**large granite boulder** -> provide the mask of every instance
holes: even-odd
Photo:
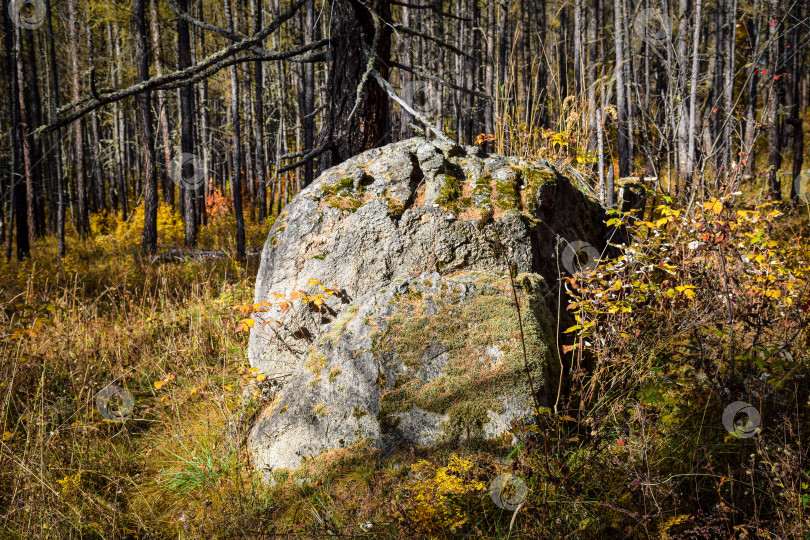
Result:
[[[548,164],[481,153],[478,149],[415,138],[365,152],[325,172],[289,203],[274,225],[265,244],[256,284],[255,302],[267,302],[267,311],[256,314],[249,345],[250,362],[270,380],[271,403],[261,414],[248,441],[256,466],[268,473],[278,468],[295,468],[306,458],[365,439],[390,450],[398,443],[428,445],[439,441],[460,442],[497,437],[509,428],[510,419],[530,416],[534,405],[526,375],[527,364],[540,404],[554,402],[560,364],[555,349],[558,260],[568,242],[583,241],[602,251],[606,232],[603,210]],[[519,295],[528,362],[524,361],[520,330],[509,277],[511,267]]]

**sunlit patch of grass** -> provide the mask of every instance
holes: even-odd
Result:
[[[108,537],[153,534],[173,536],[198,522],[213,523],[211,515],[189,514],[188,498],[207,497],[225,507],[231,494],[240,494],[244,501],[261,485],[234,434],[244,435],[251,411],[242,396],[239,369],[246,367],[245,336],[233,332],[234,322],[231,306],[251,299],[255,257],[243,265],[231,259],[146,266],[133,257],[124,232],[121,237],[107,236],[104,229],[113,225],[95,220],[95,237],[83,241],[68,236],[68,258],[58,262],[53,239],[37,242],[28,261],[0,263],[4,277],[0,290],[0,356],[0,461],[0,506],[3,510],[3,536],[64,538],[77,536]],[[130,418],[122,424],[102,418],[96,406],[96,394],[107,385],[119,386],[131,394],[135,404]],[[259,247],[269,225],[256,226],[252,242]]]

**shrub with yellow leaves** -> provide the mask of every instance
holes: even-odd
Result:
[[[432,534],[446,532],[458,533],[468,522],[473,510],[477,510],[482,495],[487,487],[475,478],[473,470],[473,462],[453,454],[446,466],[440,467],[428,460],[420,460],[411,467],[412,478],[404,487],[405,493],[411,496],[401,514],[401,519],[418,534]]]

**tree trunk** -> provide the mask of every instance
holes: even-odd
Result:
[[[33,194],[33,213],[30,220],[33,225],[32,229],[36,236],[42,236],[46,234],[45,212],[45,198],[43,192],[44,179],[49,173],[44,169],[48,162],[44,158],[42,151],[41,135],[32,132],[30,140],[33,161],[31,170]],[[25,67],[29,83],[28,88],[28,98],[30,106],[30,132],[42,125],[41,101],[39,87],[39,71],[36,65],[36,50],[33,30],[25,29],[25,37],[27,48]]]
[[[759,47],[761,32],[761,18],[759,14],[759,0],[754,0],[752,12],[753,18],[748,27],[749,42],[752,50],[752,60],[748,72],[746,99],[747,99],[743,148],[745,163],[745,173],[750,175],[753,170],[754,160],[754,145],[757,133],[756,120],[756,110],[758,90],[759,64],[761,51]]]
[[[493,51],[495,36],[495,11],[493,7],[493,2],[488,2],[487,7],[486,50],[485,69],[485,93],[490,97],[486,101],[484,107],[484,114],[485,132],[489,135],[494,135],[493,102],[495,98],[494,77],[494,72],[495,68]],[[491,152],[494,144],[490,141],[486,141],[483,148],[487,152]]]
[[[728,5],[727,22],[727,54],[724,75],[724,86],[723,105],[725,120],[722,139],[723,149],[723,156],[722,163],[726,175],[730,174],[730,167],[733,156],[733,141],[732,137],[734,132],[734,76],[736,72],[735,60],[736,56],[736,22],[737,0],[726,0]]]
[[[309,62],[303,65],[303,95],[301,115],[301,122],[304,140],[303,143],[304,149],[308,152],[312,150],[314,143],[315,121],[313,117],[314,107],[314,92],[315,88],[314,67],[313,63]],[[314,0],[307,0],[304,27],[304,39],[305,43],[311,43],[314,38],[313,34],[314,26]],[[308,160],[304,166],[304,170],[303,187],[308,185],[314,180],[314,171],[313,160]]]
[[[202,151],[202,162],[205,166],[203,182],[201,192],[202,197],[198,209],[198,225],[203,225],[207,224],[206,198],[213,189],[213,183],[211,179],[213,152],[212,146],[213,142],[211,132],[209,128],[209,105],[208,80],[206,79],[199,85],[200,91],[198,105],[198,110],[200,118],[200,135]],[[199,37],[201,56],[206,57],[205,40],[205,32],[198,32]],[[204,17],[203,4],[202,0],[197,3],[198,17],[202,20]]]
[[[180,106],[180,144],[182,157],[179,170],[173,172],[178,175],[177,181],[192,179],[188,182],[183,182],[184,204],[184,221],[185,247],[196,247],[197,225],[197,218],[196,214],[198,193],[200,180],[204,180],[203,171],[196,170],[201,164],[198,159],[189,159],[190,155],[195,155],[193,125],[194,118],[193,95],[194,90],[192,85],[187,85],[179,88]],[[189,25],[183,18],[177,18],[178,69],[182,70],[192,65]],[[188,0],[178,0],[178,6],[182,12],[188,12]]]
[[[106,200],[104,190],[104,183],[103,164],[100,156],[99,145],[99,121],[97,111],[93,110],[90,116],[90,122],[92,142],[92,146],[91,153],[93,165],[92,188],[92,207],[94,211],[106,211]],[[86,42],[91,66],[93,64],[93,47],[90,30],[86,35]]]
[[[245,257],[245,235],[242,202],[242,189],[243,157],[241,143],[241,133],[239,105],[239,88],[237,74],[237,66],[230,66],[231,97],[231,107],[233,138],[233,173],[231,190],[237,227],[237,258],[242,261]],[[229,31],[233,32],[235,28],[235,15],[231,11],[231,0],[225,0],[225,11],[226,23]]]
[[[10,14],[10,1],[5,1],[3,7],[4,34],[8,38],[4,40],[6,56],[6,74],[9,85],[9,104],[11,124],[10,134],[11,158],[9,226],[6,255],[7,259],[11,259],[12,245],[12,219],[16,222],[16,254],[18,261],[30,256],[30,246],[29,242],[25,192],[25,185],[23,181],[21,147],[21,120],[18,96],[19,83],[15,66],[15,32],[16,24],[12,25]]]
[[[387,61],[390,57],[390,8],[388,0],[370,0],[364,5],[357,0],[335,0],[333,7],[332,49],[333,59],[327,83],[327,94],[333,100],[319,138],[319,145],[329,145],[332,166],[337,164],[365,150],[380,146],[386,142],[385,120],[388,113],[388,97],[371,76],[365,77],[367,62],[361,43],[371,55],[375,54],[372,50],[376,28],[379,33],[373,66],[384,79],[388,77]],[[365,79],[364,84],[357,103],[359,85]],[[376,22],[371,12],[375,13],[379,18]]]
[[[264,150],[264,112],[263,89],[263,63],[258,61],[253,64],[254,75],[253,128],[255,143],[255,155],[257,179],[257,190],[258,218],[260,222],[265,220],[267,216],[267,203],[266,199],[267,189],[267,168]],[[262,0],[250,0],[251,16],[254,22],[254,33],[259,31],[263,24],[263,17]]]
[[[25,205],[27,220],[26,228],[28,236],[28,245],[33,246],[35,239],[35,225],[34,220],[35,214],[34,191],[32,172],[32,165],[33,161],[31,140],[29,135],[30,125],[30,115],[27,109],[27,102],[25,94],[25,81],[23,68],[22,47],[22,30],[20,26],[15,24],[14,31],[15,62],[17,86],[16,86],[18,102],[20,123],[17,127],[18,133],[18,141],[22,147],[22,160],[25,183]]]
[[[169,178],[168,174],[172,156],[172,150],[169,129],[168,114],[164,90],[156,90],[158,123],[163,145],[163,169],[160,175],[160,183],[162,187],[164,201],[174,208],[174,185]],[[157,0],[150,0],[150,8],[153,54],[155,66],[155,74],[160,76],[163,72],[163,59],[162,40],[158,14]],[[178,3],[185,12],[186,2]],[[188,26],[186,22],[178,18],[178,29],[182,21]]]
[[[625,94],[624,59],[624,20],[621,0],[614,0],[615,55],[616,63],[615,63],[617,124],[618,136],[617,147],[619,170],[619,177],[629,176],[630,169],[629,165],[627,123],[627,103]]]
[[[143,250],[150,253],[155,253],[157,245],[157,211],[158,207],[157,182],[155,167],[155,155],[152,112],[151,105],[151,91],[146,91],[138,94],[137,99],[138,120],[137,124],[140,146],[140,152],[143,163],[142,169],[144,189],[144,225],[142,241]],[[146,81],[149,77],[149,50],[146,32],[145,9],[145,0],[133,0],[135,56],[138,81]]]
[[[57,213],[56,225],[57,233],[57,251],[59,259],[63,259],[65,255],[65,230],[64,195],[62,161],[62,128],[57,128],[53,134],[52,142],[55,152],[56,195]],[[56,121],[56,111],[59,107],[59,89],[57,59],[55,49],[51,7],[51,0],[45,0],[46,6],[47,31],[49,50],[49,58],[51,75],[50,80],[50,122]]]
[[[803,164],[804,138],[802,126],[801,109],[800,80],[806,57],[799,60],[798,47],[802,40],[802,26],[796,23],[791,34],[791,50],[793,51],[792,66],[790,77],[791,113],[790,123],[793,140],[793,147],[792,151],[793,159],[791,200],[797,204],[799,195],[807,196],[807,193],[799,193],[799,180]],[[798,3],[794,5],[795,12],[793,17],[795,21],[801,20],[801,7]]]
[[[583,11],[582,0],[574,0],[574,72],[575,86],[577,99],[581,99],[582,79],[582,66],[583,58],[582,43]]]
[[[697,127],[696,122],[697,107],[696,103],[698,71],[699,63],[699,49],[701,22],[701,14],[702,0],[697,0],[695,6],[692,61],[690,81],[689,106],[688,143],[687,181],[691,186],[695,167],[695,140]]]
[[[770,0],[770,14],[768,55],[769,61],[767,76],[770,81],[769,98],[768,102],[769,146],[768,158],[769,170],[769,197],[775,201],[781,200],[781,182],[779,176],[779,169],[782,159],[782,153],[781,128],[779,120],[779,108],[780,104],[779,89],[779,83],[776,77],[781,67],[779,63],[779,41],[778,36],[780,28],[780,13],[779,0]]]
[[[74,218],[76,227],[80,236],[86,236],[89,232],[89,210],[87,202],[87,191],[86,178],[84,166],[83,123],[82,119],[77,119],[73,125],[73,137],[75,165],[74,173],[77,209]],[[78,101],[81,97],[80,86],[80,75],[78,61],[78,40],[76,28],[76,13],[75,0],[67,0],[68,12],[68,24],[71,44],[70,57],[72,81],[72,96],[74,101]]]

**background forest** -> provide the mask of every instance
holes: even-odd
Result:
[[[800,0],[601,0],[407,1],[371,0],[132,0],[3,0],[0,118],[0,321],[0,535],[15,538],[255,537],[259,534],[617,538],[810,537],[807,362],[807,201],[810,172],[803,172],[810,89],[810,3]],[[610,224],[632,231],[629,249],[595,274],[568,276],[564,293],[577,323],[561,336],[569,382],[559,410],[544,412],[537,426],[515,425],[516,451],[507,462],[481,448],[446,447],[391,459],[365,446],[311,464],[305,476],[267,486],[256,478],[244,450],[244,437],[260,403],[262,377],[246,364],[238,306],[251,301],[257,254],[286,203],[322,171],[364,150],[420,134],[550,163],[613,212]],[[743,440],[716,428],[723,407],[743,393],[763,414],[762,430]],[[490,504],[485,485],[504,467],[527,480],[529,496],[514,513]],[[112,381],[136,395],[135,418],[123,424],[100,417],[95,396]],[[615,192],[629,177],[646,186],[648,204],[642,216],[619,211]]]

